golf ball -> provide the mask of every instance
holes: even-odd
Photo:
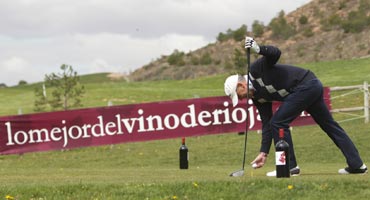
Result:
[[[252,166],[252,168],[255,168],[253,169],[257,168],[257,164],[255,163],[253,163]]]

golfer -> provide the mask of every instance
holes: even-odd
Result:
[[[363,174],[367,172],[367,168],[360,157],[359,153],[352,141],[346,133],[333,118],[330,113],[324,102],[323,95],[323,88],[322,84],[315,74],[309,70],[289,65],[281,64],[277,64],[282,52],[277,47],[271,46],[259,46],[254,39],[250,37],[246,37],[245,44],[245,48],[249,48],[254,52],[263,56],[251,64],[248,83],[247,84],[248,76],[236,75],[229,76],[226,80],[224,85],[226,95],[230,96],[233,106],[238,105],[238,99],[251,98],[258,111],[262,121],[262,137],[260,153],[251,163],[260,168],[265,164],[273,138],[275,145],[279,139],[278,134],[279,129],[284,128],[284,138],[288,143],[290,147],[290,171],[292,176],[300,174],[300,170],[295,156],[293,144],[289,128],[289,124],[304,111],[307,111],[321,128],[325,132],[341,151],[346,159],[348,166],[343,169],[339,169],[339,174]],[[279,101],[283,103],[274,114],[272,108],[272,101]],[[276,176],[276,171],[267,172],[267,176]],[[249,92],[247,85],[249,83]]]

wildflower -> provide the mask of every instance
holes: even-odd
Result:
[[[288,187],[288,190],[292,190],[294,188],[293,185],[288,185],[287,189]]]
[[[328,184],[327,183],[323,183],[325,184],[320,185],[320,190],[326,190],[328,188]]]
[[[14,200],[15,198],[9,195],[7,195],[5,196],[6,200]]]
[[[172,197],[173,200],[177,200],[179,198],[175,195],[173,196]]]
[[[196,189],[198,186],[199,185],[195,182],[193,182],[193,185]]]

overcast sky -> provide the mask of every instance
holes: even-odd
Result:
[[[172,53],[174,49],[186,52],[197,49],[215,41],[218,33],[225,32],[228,28],[236,29],[245,23],[249,28],[254,20],[263,21],[265,25],[282,10],[288,13],[309,2],[311,0],[253,0],[141,0],[0,0],[0,83],[4,83],[9,86],[17,85],[20,80],[24,80],[30,83],[43,81],[45,75],[54,72],[60,72],[61,64],[69,64],[80,74],[86,74],[100,72],[107,72],[128,73],[164,55]]]

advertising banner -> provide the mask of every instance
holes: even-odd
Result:
[[[232,107],[229,97],[214,97],[136,104],[93,108],[65,111],[43,113],[23,115],[0,117],[0,154],[16,154],[28,152],[68,149],[81,147],[153,140],[223,133],[237,133],[245,130],[248,111],[248,122],[250,130],[261,130],[261,123],[258,113],[251,100],[240,102],[236,108]],[[300,126],[314,123],[312,118],[304,112],[293,122],[292,126]],[[330,109],[329,90],[325,88],[325,98]],[[277,110],[280,103],[274,102],[273,109]],[[250,107],[246,111],[247,102]]]

